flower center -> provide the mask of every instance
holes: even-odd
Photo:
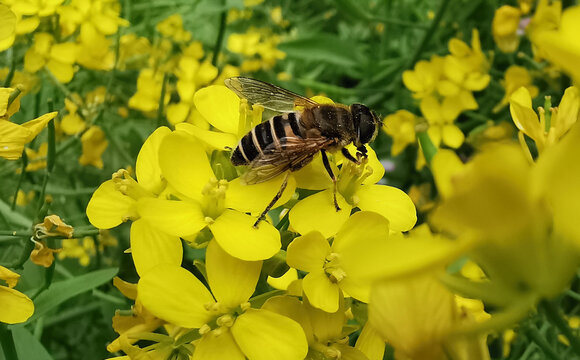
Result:
[[[368,158],[362,160],[360,166],[350,161],[345,161],[342,166],[339,177],[338,184],[337,184],[339,193],[344,197],[349,204],[356,206],[358,202],[358,199],[355,194],[366,178],[368,178],[373,172],[372,167],[367,166]]]
[[[338,283],[344,279],[347,275],[345,271],[340,267],[340,254],[336,253],[330,253],[326,258],[323,267],[326,273],[330,280],[334,283]]]
[[[225,209],[225,199],[228,186],[227,180],[217,180],[216,178],[212,178],[204,187],[202,190],[202,194],[204,197],[202,206],[204,214],[211,219],[215,219],[222,214]]]
[[[112,175],[112,179],[114,183],[117,190],[123,194],[130,197],[135,200],[137,200],[143,197],[152,197],[153,195],[134,180],[126,169],[120,169]]]

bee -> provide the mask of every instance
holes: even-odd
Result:
[[[241,177],[246,184],[254,184],[266,181],[286,172],[286,176],[279,191],[254,224],[255,227],[281,196],[286,187],[289,173],[300,169],[312,161],[315,155],[320,152],[324,166],[334,184],[334,203],[336,210],[340,210],[336,198],[336,178],[329,163],[327,152],[341,151],[345,158],[357,164],[368,155],[365,144],[372,142],[376,136],[381,122],[378,116],[366,106],[361,104],[353,104],[349,106],[341,104],[321,104],[285,89],[259,80],[243,77],[234,77],[225,80],[225,85],[240,97],[253,104],[258,104],[268,109],[281,113],[256,126],[240,140],[237,146],[232,152],[230,160],[234,166],[247,165],[249,170]],[[357,148],[356,158],[344,147],[351,143]],[[303,108],[297,111],[298,106]]]

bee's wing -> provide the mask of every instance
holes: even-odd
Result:
[[[285,138],[286,141],[279,150],[273,144],[267,147],[263,150],[263,154],[258,155],[250,164],[247,172],[242,175],[242,180],[247,184],[254,184],[263,182],[271,179],[289,170],[296,171],[309,163],[317,152],[334,143],[334,140],[323,137],[305,139],[297,138]]]
[[[247,99],[251,104],[260,104],[265,108],[279,112],[293,112],[295,106],[313,107],[318,103],[285,89],[259,80],[243,77],[233,77],[225,80],[225,85],[230,89],[236,93],[239,97]]]

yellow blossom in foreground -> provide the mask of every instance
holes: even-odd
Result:
[[[564,11],[559,28],[548,28],[536,31],[535,39],[535,43],[542,51],[542,55],[552,63],[564,69],[576,82],[580,82],[580,70],[577,65],[580,61],[580,45],[577,40],[577,36],[580,30],[580,6],[575,6],[569,8]]]
[[[272,359],[291,360],[303,360],[308,352],[308,343],[302,327],[294,320],[265,309],[253,309],[248,301],[255,289],[262,265],[262,261],[246,262],[228,255],[214,240],[207,246],[206,261],[207,279],[211,292],[192,274],[180,267],[172,265],[160,265],[143,274],[138,285],[138,298],[150,312],[160,318],[178,326],[199,330],[201,338],[197,343],[192,360],[210,359],[231,359],[268,360]]]
[[[531,166],[519,148],[512,146],[499,146],[485,151],[472,160],[461,174],[454,177],[452,195],[446,199],[434,214],[433,223],[461,237],[474,237],[476,246],[469,252],[470,257],[484,269],[489,280],[485,282],[473,282],[458,276],[447,276],[446,283],[469,297],[481,299],[487,304],[498,306],[502,310],[494,314],[489,327],[499,328],[508,326],[520,319],[541,299],[556,296],[568,285],[580,263],[580,235],[575,217],[580,199],[580,167],[575,159],[580,155],[580,128],[576,125],[559,143],[545,150]]]
[[[269,298],[261,308],[272,311],[292,319],[300,324],[304,331],[308,341],[309,351],[307,359],[316,359],[320,357],[327,359],[361,360],[365,358],[361,351],[348,345],[348,335],[356,329],[354,328],[348,329],[344,328],[346,321],[344,300],[341,294],[340,305],[335,312],[329,313],[314,307],[308,302],[308,298],[304,297],[302,301],[295,297],[287,296],[278,296]]]
[[[11,46],[14,40],[14,37],[17,19],[15,14],[5,5],[0,4],[0,51],[5,50]]]
[[[395,359],[416,360],[428,359],[433,360],[456,359],[473,360],[485,360],[490,358],[487,347],[486,336],[478,335],[466,335],[453,340],[450,336],[453,330],[465,323],[474,323],[475,319],[469,310],[459,307],[453,294],[439,283],[433,275],[424,275],[419,277],[383,281],[374,286],[371,295],[371,302],[369,306],[369,322],[383,338],[395,349]]]
[[[539,118],[532,108],[532,100],[528,88],[522,87],[513,93],[510,99],[510,112],[514,123],[520,131],[520,142],[525,151],[527,149],[527,145],[523,139],[523,134],[527,135],[535,142],[538,152],[542,152],[559,141],[577,121],[579,115],[580,105],[580,94],[578,88],[574,86],[566,89],[558,107],[549,109],[546,115],[546,109],[539,107]]]
[[[8,286],[0,285],[0,304],[3,304],[0,308],[0,323],[15,324],[27,321],[34,311],[34,304],[30,298],[13,288],[17,283],[20,276],[19,274],[15,273],[4,267],[0,266],[0,279],[6,282]]]
[[[503,5],[495,11],[495,12],[492,24],[492,31],[495,43],[502,52],[509,53],[516,51],[519,45],[519,36],[518,32],[520,19],[520,9],[507,5]]]

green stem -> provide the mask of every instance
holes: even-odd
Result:
[[[580,355],[580,339],[575,335],[565,319],[561,315],[559,309],[551,301],[547,300],[540,301],[540,305],[549,321],[557,327],[560,331],[568,340],[574,352],[578,355]]]
[[[81,238],[87,236],[96,236],[100,234],[100,230],[95,228],[91,228],[93,229],[75,229],[73,234],[73,238]]]
[[[386,18],[374,16],[370,16],[369,15],[368,20],[375,21],[387,24],[391,24],[396,25],[407,27],[412,27],[415,29],[421,29],[425,30],[429,28],[429,26],[425,24],[421,24],[414,22],[406,20],[403,20],[391,18]]]
[[[538,345],[538,346],[546,356],[548,358],[554,360],[560,360],[561,358],[558,353],[554,350],[544,337],[533,324],[529,324],[523,327],[524,332],[528,338]]]
[[[25,150],[24,152],[23,150],[21,159],[22,159],[21,171],[17,184],[14,194],[14,197],[11,206],[11,210],[14,210],[16,205],[18,193],[22,184],[24,177],[26,173],[25,171],[28,164],[28,160]]]
[[[430,165],[432,160],[434,156],[437,152],[437,149],[431,140],[426,130],[423,132],[419,132],[417,133],[417,137],[422,149],[423,153],[428,164]]]
[[[225,32],[227,16],[227,11],[228,10],[224,9],[221,14],[220,17],[220,23],[219,27],[218,34],[214,48],[214,51],[212,57],[212,62],[211,60],[212,65],[216,66],[219,55],[222,45]],[[222,5],[225,6],[225,0],[222,0]]]
[[[0,230],[0,235],[8,236],[21,237],[30,237],[33,235],[32,231],[22,231],[4,230]]]
[[[166,121],[165,122],[163,114],[164,112],[165,100],[166,90],[168,78],[168,74],[164,72],[162,83],[161,94],[158,107],[157,118],[157,127],[161,127],[161,126],[165,125]]]
[[[18,360],[18,356],[14,342],[12,331],[8,329],[6,325],[0,322],[0,343],[3,350],[4,355],[5,359],[10,360]]]
[[[449,0],[442,0],[439,8],[429,28],[425,33],[419,45],[415,51],[407,67],[411,68],[420,57],[423,51],[429,42],[436,30],[436,29],[440,22],[444,14],[449,3]]]
[[[8,50],[10,53],[10,68],[6,78],[4,81],[3,87],[10,87],[10,85],[14,76],[16,64],[16,58],[13,47]]]

